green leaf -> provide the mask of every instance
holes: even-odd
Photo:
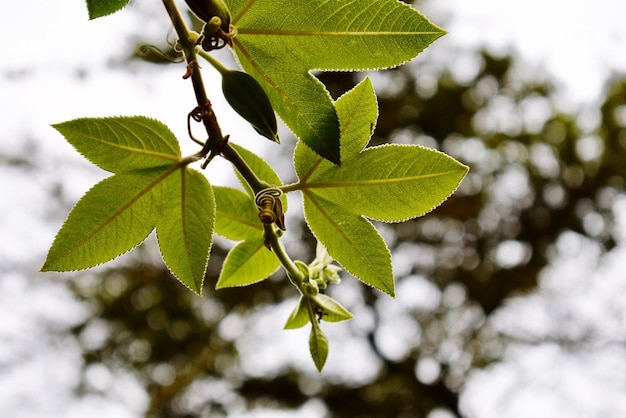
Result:
[[[454,192],[467,172],[469,167],[438,151],[416,145],[403,145],[393,144],[369,148],[357,155],[345,160],[342,167],[330,167],[325,170],[318,170],[309,177],[307,182],[303,187],[307,194],[314,195],[342,206],[346,211],[387,222],[397,222],[421,216],[438,206]]]
[[[245,286],[259,282],[265,279],[278,269],[280,263],[277,257],[265,247],[263,235],[257,239],[252,239],[240,242],[229,252],[226,258],[216,285],[216,289],[231,287]]]
[[[317,322],[312,322],[312,327],[309,339],[309,346],[311,355],[314,362],[319,372],[321,372],[326,361],[328,354],[328,340],[327,338],[319,326]]]
[[[250,195],[235,189],[224,187],[215,187],[214,191],[217,204],[217,218],[215,232],[229,239],[236,240],[244,240],[230,250],[226,258],[216,285],[216,289],[228,287],[244,286],[259,282],[267,278],[280,266],[280,262],[272,252],[268,251],[264,244],[263,224],[258,220],[258,210]]]
[[[104,16],[111,14],[123,8],[128,4],[130,0],[87,0],[86,2],[88,10],[89,18],[91,20]]]
[[[283,184],[281,179],[271,166],[263,159],[254,153],[242,147],[232,143],[229,144],[235,149],[256,175],[260,179],[271,186],[280,186]],[[253,199],[255,195],[249,185],[238,172],[236,173],[239,178],[241,183],[248,192]],[[286,196],[284,193],[281,197],[283,212],[287,212],[288,208],[288,201]]]
[[[163,213],[162,203],[165,198],[166,192],[161,184],[174,171],[174,169],[145,171],[142,175],[127,175],[119,174],[105,179],[88,191],[75,205],[52,244],[41,271],[69,271],[89,268],[106,262],[128,251],[143,241],[154,227],[155,220]]]
[[[263,226],[258,217],[258,210],[251,197],[243,192],[234,188],[214,186],[213,191],[215,196],[217,211],[215,230],[216,233],[224,237],[235,241],[239,241],[249,239],[256,239],[263,236]]]
[[[281,179],[271,166],[263,159],[254,153],[234,143],[229,144],[235,149],[256,175],[256,176],[270,185],[275,186],[283,185]],[[254,195],[247,182],[240,177],[241,182],[251,195],[254,196]]]
[[[378,116],[377,97],[369,78],[365,78],[359,84],[339,98],[335,103],[341,126],[341,156],[343,161],[358,154],[367,144],[373,132]],[[309,176],[316,170],[325,170],[333,166],[332,164],[317,155],[299,141],[296,147],[294,158],[294,165],[300,180],[306,182]]]
[[[323,313],[321,319],[325,321],[332,322],[338,322],[351,319],[354,316],[345,308],[338,302],[332,298],[324,294],[320,293],[313,297],[315,302],[323,309]]]
[[[310,229],[318,240],[325,246],[330,256],[340,263],[347,271],[365,283],[378,289],[392,296],[394,295],[394,282],[391,264],[391,255],[384,241],[373,225],[361,216],[347,212],[344,208],[317,196],[303,191],[305,217]]]
[[[301,296],[296,307],[292,312],[287,320],[284,329],[295,329],[300,328],[310,322],[307,305],[307,299]]]
[[[233,21],[239,32],[233,45],[238,60],[246,71],[258,80],[270,97],[275,110],[296,135],[318,154],[336,164],[340,164],[339,122],[329,94],[321,83],[311,75],[310,70],[361,70],[387,68],[399,65],[413,58],[445,32],[408,5],[395,0],[293,0],[286,6],[282,0],[267,0],[259,3],[246,0],[229,0]]]
[[[179,161],[181,154],[177,140],[170,130],[160,122],[143,116],[133,117],[89,118],[78,119],[53,125],[77,151],[94,164],[107,171],[117,173],[129,173],[161,166],[170,166],[175,164]]]
[[[209,257],[215,220],[215,200],[210,186],[204,175],[195,170],[184,167],[179,170],[173,175],[167,178],[167,187],[171,194],[167,198],[167,212],[156,220],[156,231],[163,260],[174,275],[184,284],[197,294],[201,295],[203,282]]]
[[[226,71],[222,73],[222,87],[224,96],[232,108],[241,116],[252,125],[255,130],[261,135],[275,142],[279,143],[277,123],[276,117],[270,101],[266,93],[256,80],[248,74],[240,71]]]

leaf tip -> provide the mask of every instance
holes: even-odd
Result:
[[[309,343],[310,353],[316,367],[319,373],[321,373],[327,359],[328,353],[328,341],[326,336],[321,329],[317,323],[312,323],[312,327],[309,339]]]
[[[95,0],[87,0],[86,4],[88,11],[88,16],[89,20],[93,20],[97,18],[106,16],[114,13],[122,9],[128,4],[130,0],[111,0],[107,1]]]

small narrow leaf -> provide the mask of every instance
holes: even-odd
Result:
[[[162,214],[162,202],[166,192],[161,184],[174,170],[147,171],[140,175],[117,175],[104,179],[87,192],[72,209],[52,245],[41,271],[69,271],[90,268],[108,261],[128,251],[143,241],[154,227],[155,219]]]
[[[255,130],[261,135],[275,142],[280,142],[278,136],[277,120],[271,103],[265,91],[253,77],[246,73],[238,71],[227,71],[222,74],[222,87],[224,96],[232,108],[241,116],[252,125]]]
[[[228,254],[226,258],[216,285],[216,289],[231,287],[245,286],[259,282],[265,279],[278,269],[280,263],[277,257],[265,247],[262,235],[259,239],[243,241],[237,244]]]
[[[310,322],[307,306],[307,300],[302,296],[301,296],[296,307],[292,312],[286,322],[284,329],[295,329],[300,328]]]
[[[170,166],[176,164],[181,156],[181,152],[177,140],[171,131],[162,123],[146,117],[138,116],[134,117],[84,118],[53,125],[65,138],[79,152],[94,164],[105,170],[115,173],[129,173],[160,166]]]
[[[332,298],[324,294],[320,293],[313,298],[315,302],[323,309],[323,313],[321,319],[328,322],[338,322],[351,319],[354,316],[345,308],[338,302]]]
[[[312,322],[312,327],[309,339],[309,346],[311,355],[314,362],[319,372],[321,372],[327,359],[328,353],[328,339],[319,326],[316,322]]]
[[[86,2],[88,10],[89,18],[91,20],[111,14],[120,10],[126,6],[130,0],[87,0]]]
[[[336,204],[313,195],[303,192],[305,217],[309,227],[319,242],[325,246],[330,256],[340,263],[350,273],[365,283],[378,289],[392,296],[394,295],[394,280],[392,270],[390,253],[384,241],[373,225],[361,216],[352,214]]]
[[[198,295],[202,294],[202,286],[208,261],[212,240],[213,229],[215,222],[215,202],[211,188],[204,175],[195,170],[183,167],[167,179],[170,195],[166,197],[168,208],[163,215],[156,219],[156,228],[159,245],[163,259],[174,276]]]
[[[263,235],[263,226],[258,217],[258,210],[253,201],[252,197],[241,191],[233,188],[217,186],[213,187],[216,203],[216,219],[215,232],[224,237],[235,241],[239,241],[249,239],[257,239]]]

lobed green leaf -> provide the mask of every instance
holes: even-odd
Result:
[[[77,151],[94,164],[105,170],[115,173],[130,173],[161,166],[170,166],[175,164],[179,161],[181,154],[177,139],[165,125],[155,120],[141,116],[132,117],[82,118],[53,125]]]
[[[336,164],[340,164],[339,121],[330,97],[323,85],[311,75],[310,70],[359,70],[389,68],[410,60],[445,32],[408,5],[395,0],[295,0],[290,2],[287,10],[283,1],[271,0],[260,2],[245,0],[228,0],[238,35],[234,40],[234,51],[242,67],[258,80],[268,94],[277,113],[300,139],[318,154]]]

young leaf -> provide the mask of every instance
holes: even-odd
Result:
[[[300,139],[320,155],[336,164],[340,164],[339,121],[329,95],[322,84],[310,74],[310,70],[361,70],[387,68],[399,65],[411,59],[444,33],[413,8],[396,0],[298,0],[290,2],[288,16],[285,12],[285,3],[280,0],[268,0],[261,2],[250,2],[246,0],[229,0],[234,23],[238,30],[238,35],[234,40],[234,50],[243,68],[260,82],[269,95],[275,110]]]
[[[311,355],[314,362],[319,372],[321,372],[326,361],[328,354],[328,340],[327,338],[319,326],[317,322],[312,322],[312,327],[309,339],[309,346]]]
[[[330,167],[325,170],[318,170],[310,176],[304,187],[308,193],[343,206],[344,210],[371,218],[388,222],[397,222],[421,216],[438,206],[452,194],[468,171],[468,167],[441,152],[420,146],[391,144],[369,148],[357,155],[345,160],[342,167]]]
[[[86,2],[88,10],[89,18],[91,20],[104,16],[111,14],[120,10],[128,4],[130,0],[87,0]]]
[[[261,135],[275,142],[279,143],[277,123],[276,117],[270,101],[266,93],[256,80],[248,74],[240,71],[226,71],[222,73],[222,87],[224,96],[232,108],[241,116],[252,125],[253,128]]]
[[[216,285],[216,289],[231,287],[245,286],[259,282],[270,276],[281,265],[278,259],[272,252],[268,251],[264,244],[264,239],[261,235],[259,238],[243,241],[237,244],[228,254],[226,258]]]
[[[160,122],[143,116],[133,117],[84,118],[53,125],[77,151],[94,164],[105,170],[115,173],[129,173],[161,166],[170,166],[176,164],[181,156],[181,152],[177,140],[171,131]]]
[[[313,298],[315,302],[323,309],[323,313],[321,319],[325,321],[332,322],[338,322],[350,319],[354,316],[338,302],[332,298],[324,294],[320,293]]]
[[[166,198],[168,206],[163,215],[156,219],[156,231],[162,256],[164,261],[175,277],[197,294],[201,296],[203,283],[212,242],[213,229],[215,222],[215,202],[211,187],[202,173],[184,166],[166,180],[170,184],[166,186],[170,195]]]
[[[217,212],[215,230],[216,233],[226,238],[236,241],[251,239],[256,239],[263,236],[263,226],[258,217],[258,210],[250,196],[239,190],[233,188],[214,186],[213,191],[215,196]]]
[[[367,144],[373,132],[378,116],[377,97],[369,78],[365,78],[359,84],[339,98],[335,103],[341,126],[341,156],[343,161],[358,154]],[[294,165],[300,181],[307,181],[308,177],[316,170],[327,170],[332,164],[318,156],[300,142],[296,146],[294,157]]]
[[[296,307],[292,312],[286,322],[284,329],[295,329],[300,328],[310,322],[307,306],[307,299],[301,296]]]
[[[303,191],[305,217],[310,229],[318,240],[325,246],[330,256],[340,263],[350,273],[365,283],[378,289],[392,296],[394,295],[394,280],[392,270],[390,253],[384,241],[373,225],[361,216],[352,214],[334,203]]]
[[[128,251],[143,241],[154,227],[155,221],[163,212],[161,203],[167,193],[161,183],[174,171],[174,169],[145,171],[142,175],[127,175],[119,174],[105,179],[97,184],[84,195],[72,209],[52,245],[41,271],[69,271],[89,268],[106,262]]]

